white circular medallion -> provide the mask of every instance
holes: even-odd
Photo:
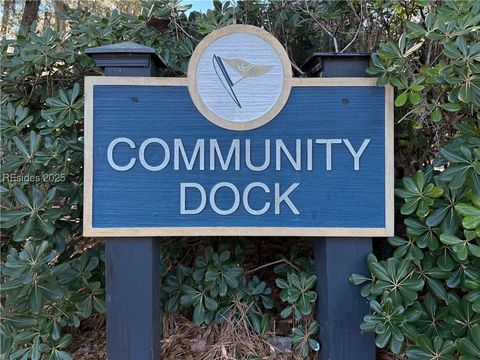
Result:
[[[257,27],[245,25],[232,25],[215,31],[202,40],[195,50],[190,61],[188,70],[189,86],[189,91],[193,101],[197,108],[208,120],[221,127],[233,130],[247,130],[259,127],[269,122],[280,112],[288,99],[290,93],[292,72],[288,56],[279,42],[269,33]]]

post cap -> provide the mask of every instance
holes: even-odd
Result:
[[[345,53],[323,52],[316,52],[311,55],[301,67],[307,77],[318,77],[322,76],[327,77],[366,77],[365,71],[368,67],[371,53]]]
[[[153,48],[129,41],[123,42],[96,47],[86,49],[85,53],[93,58],[99,67],[116,66],[141,66],[146,59],[152,59],[155,63],[157,67],[165,67],[165,65],[159,56]],[[138,58],[139,62],[133,60]]]

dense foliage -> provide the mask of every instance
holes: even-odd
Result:
[[[61,359],[72,358],[66,350],[73,337],[64,331],[64,327],[78,327],[82,319],[87,318],[95,311],[101,313],[105,311],[103,296],[104,282],[103,249],[98,246],[88,250],[81,236],[82,184],[83,149],[82,138],[83,99],[79,82],[84,72],[90,71],[92,64],[79,50],[83,46],[74,39],[64,41],[59,34],[48,28],[42,35],[26,29],[12,42],[2,41],[2,110],[1,114],[2,186],[2,211],[1,222],[3,243],[2,247],[1,340],[2,358]]]
[[[248,319],[248,323],[252,330],[262,335],[272,331],[272,317],[279,313],[281,319],[292,319],[292,346],[305,356],[312,350],[319,351],[319,343],[315,339],[318,332],[318,324],[312,319],[313,307],[317,297],[315,290],[316,277],[313,273],[313,265],[311,259],[300,256],[298,246],[293,245],[287,254],[277,254],[274,261],[248,270],[246,252],[252,253],[250,241],[236,240],[215,244],[216,251],[210,246],[189,256],[187,251],[179,240],[173,240],[164,256],[164,277],[163,298],[165,310],[169,314],[191,313],[193,321],[198,324],[209,324],[213,322],[221,322],[241,311]],[[267,266],[272,266],[276,279],[274,284],[275,292],[279,292],[280,307],[276,304],[271,287],[257,275],[257,271]]]
[[[297,76],[303,76],[301,65],[312,51],[379,51],[372,57],[371,74],[379,77],[379,84],[391,83],[396,88],[396,168],[399,181],[397,193],[401,220],[396,232],[401,236],[389,239],[393,256],[369,256],[370,276],[352,274],[354,284],[366,283],[361,293],[371,300],[372,313],[366,316],[362,329],[375,332],[378,346],[406,353],[410,359],[469,360],[480,358],[480,162],[480,132],[479,119],[480,91],[479,45],[480,5],[477,1],[374,1],[330,1],[214,2],[214,9],[202,15],[172,0],[142,2],[141,12],[134,15],[113,11],[105,16],[78,9],[68,11],[65,32],[37,28],[21,29],[15,39],[1,41],[2,90],[1,104],[1,227],[2,231],[0,317],[1,359],[70,359],[71,330],[95,312],[105,312],[103,243],[81,237],[83,169],[83,75],[102,75],[83,49],[127,40],[154,47],[166,65],[161,76],[185,76],[189,57],[200,40],[214,29],[236,22],[262,26],[275,35],[286,48]],[[163,305],[167,313],[185,315],[201,325],[221,321],[240,303],[245,305],[250,327],[260,335],[270,332],[274,318],[291,318],[292,344],[304,355],[318,348],[318,326],[311,318],[316,297],[310,259],[300,256],[296,247],[267,266],[274,269],[273,278],[262,278],[262,271],[247,267],[248,244],[241,241],[211,242],[211,246],[197,248],[174,238],[163,247]]]
[[[402,179],[396,190],[400,211],[405,218],[404,227],[396,232],[406,236],[387,239],[393,250],[393,257],[380,261],[371,254],[368,264],[372,276],[352,275],[351,279],[354,284],[366,283],[362,289],[362,295],[371,299],[372,314],[365,317],[362,330],[376,332],[376,344],[380,347],[388,346],[395,354],[405,350],[409,359],[416,360],[436,359],[453,360],[459,355],[461,360],[471,360],[480,358],[479,338],[480,330],[480,208],[480,111],[480,45],[479,41],[480,15],[480,3],[448,1],[443,5],[428,11],[419,22],[406,22],[406,29],[397,42],[382,44],[377,54],[373,55],[369,72],[378,76],[381,84],[389,82],[398,90],[394,105],[398,107],[397,118],[415,131],[429,126],[434,128],[440,150],[438,155],[434,148],[424,149],[424,143],[412,143],[411,132],[398,146],[402,148],[417,146],[423,153],[420,163],[424,168]]]

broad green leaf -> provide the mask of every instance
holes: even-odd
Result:
[[[402,93],[396,97],[395,102],[395,106],[398,107],[404,106],[408,99],[408,93],[406,92],[404,92]]]

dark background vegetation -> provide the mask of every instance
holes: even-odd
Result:
[[[1,46],[1,226],[1,359],[105,359],[104,332],[104,253],[102,240],[82,238],[83,132],[83,76],[103,74],[84,53],[85,48],[130,40],[154,48],[166,64],[161,76],[185,76],[189,58],[198,42],[211,31],[234,22],[261,26],[276,36],[287,50],[296,76],[305,76],[301,66],[314,51],[353,52],[374,52],[368,74],[378,77],[379,86],[390,82],[395,88],[395,168],[398,181],[396,238],[375,240],[376,253],[368,258],[370,274],[353,274],[350,279],[371,302],[371,314],[367,314],[361,329],[376,333],[376,342],[386,358],[406,356],[413,360],[472,360],[480,358],[480,132],[478,123],[480,100],[480,3],[476,1],[377,0],[347,1],[212,1],[208,11],[197,12],[187,1],[162,0],[154,1],[89,0],[85,1],[39,1],[7,0],[2,3]],[[165,358],[178,359],[259,358],[270,359],[315,357],[318,327],[314,319],[315,277],[312,273],[312,244],[310,239],[200,238],[172,238],[162,239],[164,328],[163,351]],[[280,336],[289,338],[288,352],[282,352],[270,345]]]

